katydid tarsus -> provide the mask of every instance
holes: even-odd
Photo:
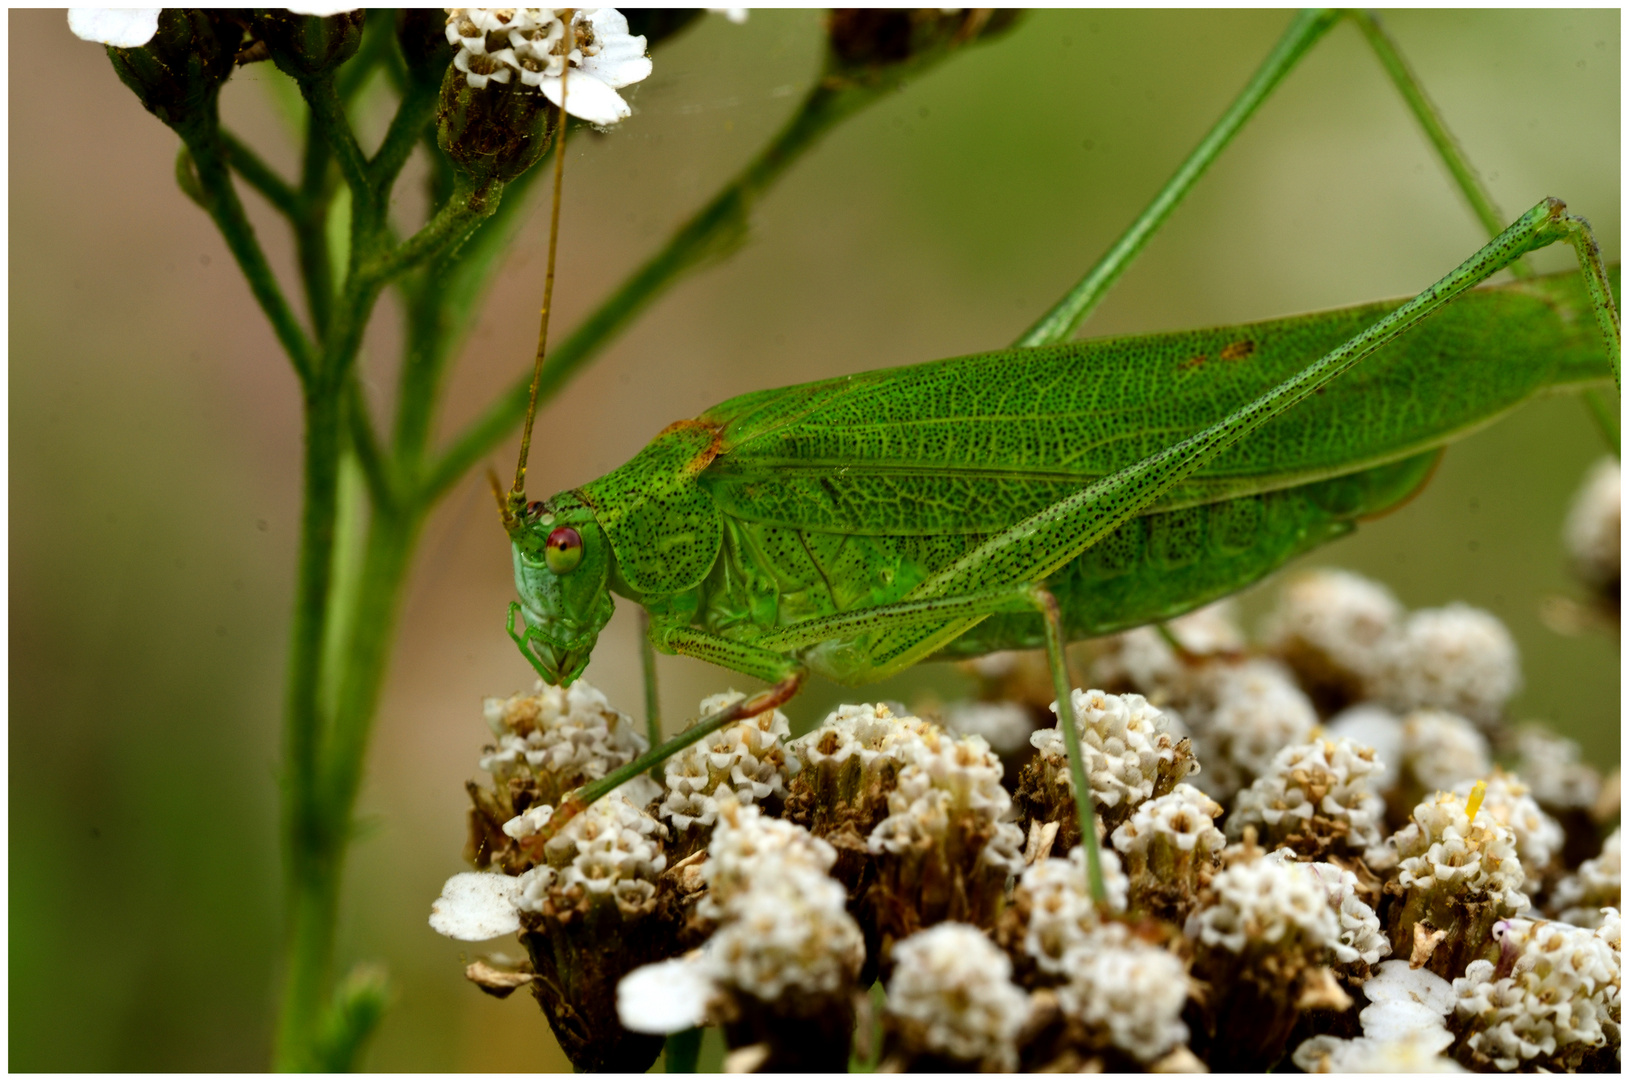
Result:
[[[1619,384],[1619,315],[1587,223],[1547,198],[1500,232],[1501,218],[1389,41],[1369,16],[1356,19],[1493,240],[1414,299],[1217,329],[1061,344],[1298,58],[1338,19],[1328,12],[1302,13],[1230,110],[1099,265],[1010,350],[745,395],[666,429],[623,468],[529,507],[517,485],[506,515],[520,600],[510,605],[508,631],[541,678],[558,685],[579,677],[619,594],[647,611],[649,644],[661,652],[697,657],[771,683],[569,798],[548,825],[552,833],[593,800],[727,723],[783,704],[812,672],[852,685],[884,677],[921,660],[1043,645],[1048,653],[1076,791],[1086,791],[1062,651],[1067,641],[1164,620],[1246,586],[1297,555],[1406,499],[1424,483],[1439,448],[1544,391]],[[1535,279],[1517,262],[1526,253],[1562,240],[1576,248],[1580,270]],[[1077,800],[1094,892],[1102,888],[1089,798]],[[1505,267],[1517,273],[1512,285],[1474,288]]]

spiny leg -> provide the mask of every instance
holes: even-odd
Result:
[[[1015,347],[1032,347],[1058,343],[1070,337],[1259,107],[1267,99],[1293,67],[1338,20],[1338,12],[1314,9],[1300,12],[1237,98],[1144,210],[1088,273],[1050,310],[1013,343]]]
[[[1204,430],[1092,484],[990,538],[912,590],[901,606],[925,610],[924,602],[940,598],[960,602],[1016,582],[1041,582],[1162,496],[1169,489],[1244,436],[1299,402],[1355,363],[1524,253],[1564,239],[1583,251],[1592,247],[1585,222],[1566,213],[1562,202],[1551,199],[1541,203],[1435,285],[1283,382]],[[933,624],[922,619],[918,629],[905,628],[883,639],[876,635],[867,643],[877,673],[903,668],[938,651],[989,614],[971,611]],[[1611,343],[1613,365],[1619,373],[1619,345],[1611,334],[1618,322],[1607,291],[1595,303],[1595,312]],[[801,625],[780,632],[780,644],[790,644],[790,634],[802,630]],[[1593,276],[1603,282],[1595,258]],[[862,612],[836,618],[860,618]]]
[[[546,844],[570,821],[593,803],[644,772],[652,771],[673,755],[727,725],[777,708],[794,697],[806,677],[806,672],[794,660],[786,659],[788,673],[773,685],[757,694],[740,700],[702,718],[678,735],[598,780],[582,786],[562,800],[556,811],[531,842],[538,846]]]
[[[1300,12],[1236,99],[1146,207],[1101,258],[1063,298],[1012,344],[1016,347],[1034,347],[1062,342],[1074,333],[1256,111],[1304,55],[1347,13],[1313,9]],[[1394,43],[1375,16],[1365,12],[1349,12],[1478,219],[1492,238],[1504,228],[1505,218]],[[1517,261],[1509,266],[1515,276],[1530,276],[1530,269]]]
[[[1063,730],[1082,841],[1086,852],[1088,878],[1093,904],[1102,912],[1106,912],[1108,900],[1094,815],[1094,798],[1084,766],[1082,746],[1072,705],[1072,689],[1065,658],[1065,638],[1060,608],[1054,595],[1046,589],[1036,587],[1029,592],[1044,619],[1047,656],[1057,700],[1058,723]]]
[[[905,602],[848,612],[798,623],[773,637],[783,647],[792,642],[805,644],[968,619],[977,620],[994,613],[1031,610],[1040,613],[1045,627],[1047,653],[1057,700],[1056,710],[1064,735],[1093,901],[1105,907],[1107,899],[1094,814],[1094,805],[1071,700],[1072,687],[1065,656],[1065,634],[1060,608],[1053,594],[1040,585],[1016,583],[961,596],[949,596],[915,602]]]

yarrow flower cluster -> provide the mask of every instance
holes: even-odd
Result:
[[[1182,783],[1166,795],[1140,803],[1130,818],[1112,832],[1112,844],[1123,858],[1129,877],[1129,887],[1137,907],[1161,914],[1177,925],[1182,923],[1193,902],[1219,866],[1220,854],[1227,842],[1214,823],[1224,809],[1193,786]]]
[[[731,799],[745,806],[772,798],[783,798],[792,764],[788,763],[784,746],[790,735],[789,723],[783,712],[772,710],[722,728],[668,759],[665,766],[665,782],[668,794],[657,811],[680,833],[709,828],[716,822],[720,803]],[[706,716],[744,699],[745,695],[733,690],[703,699],[697,715]]]
[[[1324,686],[1346,697],[1361,695],[1380,672],[1383,644],[1396,631],[1406,611],[1387,587],[1345,570],[1317,569],[1294,576],[1284,587],[1264,632],[1266,646],[1284,657],[1312,686]]]
[[[900,855],[944,844],[950,829],[958,823],[969,832],[983,835],[984,841],[976,858],[1004,874],[1015,873],[1022,865],[1022,832],[1011,821],[1011,798],[1000,783],[1004,767],[982,738],[973,734],[956,739],[933,732],[923,739],[912,760],[899,771],[896,788],[888,795],[889,814],[868,837],[868,848],[874,856],[884,852]]]
[[[659,842],[666,837],[668,829],[617,791],[596,802],[570,821],[544,845],[546,863],[522,875],[523,890],[519,902],[520,909],[540,912],[551,899],[555,905],[612,898],[626,915],[646,912],[654,895],[656,879],[668,862]],[[506,825],[504,830],[519,841],[531,836],[551,818],[551,808],[543,807],[518,817]]]
[[[1351,871],[1328,862],[1296,863],[1322,886],[1329,905],[1338,920],[1338,938],[1330,945],[1336,962],[1347,965],[1360,961],[1369,966],[1375,965],[1392,951],[1391,943],[1382,931],[1380,922],[1373,908],[1361,898],[1357,876]],[[1279,862],[1292,862],[1293,851],[1281,847],[1266,857]]]
[[[978,928],[949,921],[915,934],[898,943],[893,950],[894,970],[887,987],[887,1012],[890,1025],[899,1031],[906,1055],[937,1055],[999,1071],[1011,1071],[1017,1067],[1017,1038],[1030,1012],[1028,995],[1011,982],[1012,962]]]
[[[1497,617],[1464,604],[1452,604],[1442,608],[1416,611],[1384,645],[1380,671],[1372,688],[1375,697],[1402,711],[1424,708],[1448,710],[1486,726],[1499,718],[1506,701],[1521,687],[1519,655],[1512,637]]]
[[[1189,1030],[1180,1017],[1190,992],[1190,982],[1184,964],[1168,950],[1127,937],[1101,942],[1098,947],[1069,952],[1065,966],[1068,981],[1056,991],[1063,1014],[1088,1027],[1103,1031],[1112,1045],[1142,1063],[1154,1062],[1188,1040]]]
[[[1074,690],[1071,698],[1091,793],[1109,827],[1125,819],[1141,802],[1168,791],[1187,774],[1198,771],[1189,746],[1172,730],[1168,718],[1139,694],[1111,695],[1098,690]],[[1066,739],[1059,718],[1055,727],[1034,732],[1030,739],[1045,773],[1044,784],[1067,794],[1066,803],[1072,803],[1072,778],[1067,759]]]
[[[1484,779],[1485,788],[1479,813],[1488,814],[1513,832],[1520,863],[1527,877],[1532,879],[1539,878],[1558,855],[1565,841],[1564,831],[1560,824],[1542,810],[1518,776],[1497,769]],[[1470,795],[1476,781],[1460,781],[1453,790],[1466,800]]]
[[[1574,498],[1565,523],[1564,538],[1573,569],[1587,586],[1604,591],[1613,585],[1619,590],[1621,530],[1621,473],[1619,459],[1607,456],[1594,464]]]
[[[1050,858],[1037,861],[1023,873],[1015,895],[1017,910],[1026,913],[1026,923],[1021,938],[1021,949],[1043,974],[1064,975],[1071,952],[1089,947],[1105,916],[1091,900],[1086,854],[1083,846],[1074,848],[1066,859]],[[1123,911],[1127,904],[1128,883],[1113,852],[1101,852],[1109,911]]]
[[[1353,853],[1380,842],[1385,806],[1382,798],[1368,783],[1377,768],[1375,751],[1346,739],[1323,740],[1286,747],[1275,756],[1268,772],[1239,794],[1226,826],[1227,836],[1240,839],[1245,828],[1256,828],[1261,839],[1273,846],[1285,845],[1305,855],[1318,855],[1334,849]]]
[[[647,738],[627,715],[611,707],[603,694],[583,679],[566,688],[549,686],[538,680],[530,694],[518,694],[506,699],[489,698],[484,701],[484,719],[499,743],[482,757],[479,766],[501,784],[515,779],[546,781],[542,796],[550,803],[577,786],[602,777],[650,749]]]
[[[1605,842],[1600,855],[1581,864],[1576,873],[1560,880],[1555,887],[1550,907],[1563,922],[1582,927],[1600,927],[1606,922],[1606,909],[1620,909],[1622,877],[1621,866],[1621,837],[1619,827]]]
[[[653,67],[645,54],[646,38],[631,35],[626,17],[615,9],[450,9],[446,27],[447,40],[459,48],[453,63],[474,89],[486,88],[489,83],[507,84],[517,74],[519,86],[538,89],[557,107],[564,98],[567,112],[593,124],[608,125],[630,116],[632,110],[616,91],[647,78]],[[567,52],[567,28],[562,15],[568,11],[571,19]]]
[[[861,971],[887,984],[880,1069],[1264,1071],[1291,1059],[1302,1070],[1600,1069],[1619,1045],[1619,835],[1592,861],[1577,834],[1598,793],[1574,743],[1448,712],[1365,699],[1412,622],[1386,592],[1348,574],[1303,579],[1277,616],[1276,658],[1237,648],[1221,611],[1194,616],[1189,636],[1209,653],[1173,648],[1160,636],[1122,635],[1108,658],[1181,706],[1194,731],[1138,693],[1072,693],[1097,824],[1107,901],[1094,902],[1061,726],[1028,733],[1035,752],[1010,796],[1001,759],[981,735],[948,730],[884,704],[845,705],[796,741],[778,712],[725,727],[667,760],[664,792],[642,775],[540,844],[557,811],[536,799],[494,830],[514,848],[498,873],[459,875],[433,909],[436,928],[471,940],[519,930],[534,967],[468,976],[494,994],[528,978],[540,1000],[566,969],[548,950],[609,971],[618,1030],[640,1038],[721,1024],[740,1069],[839,1071],[857,1030]],[[482,762],[519,802],[630,758],[642,748],[632,725],[582,685],[488,704],[498,743]],[[1000,675],[1026,704],[979,704],[969,723],[1021,732],[1041,700],[1012,670]],[[1491,762],[1492,742],[1519,750],[1549,788],[1588,788],[1561,808]],[[1283,660],[1303,674],[1313,652],[1330,672],[1312,701]],[[1234,793],[1230,810],[1186,778],[1206,752],[1210,789]],[[1530,922],[1531,892],[1566,923]],[[613,919],[609,933],[584,934],[581,916]],[[733,692],[702,702],[703,714],[740,698]],[[1385,836],[1408,809],[1410,824]]]
[[[699,872],[708,890],[700,902],[697,912],[704,918],[721,919],[732,899],[749,889],[753,883],[770,875],[783,863],[792,863],[826,874],[835,863],[836,852],[829,844],[791,822],[763,815],[758,807],[725,802],[707,850],[708,855]]]
[[[1316,876],[1298,865],[1268,858],[1241,859],[1218,874],[1211,885],[1212,899],[1189,923],[1186,932],[1204,945],[1239,954],[1249,950],[1276,950],[1291,946],[1312,955],[1331,946],[1339,940],[1339,924],[1328,903],[1324,888]]]
[[[1588,1051],[1603,1046],[1611,1029],[1619,1040],[1620,981],[1619,913],[1611,911],[1612,921],[1597,931],[1558,923],[1511,919],[1495,928],[1504,961],[1477,960],[1469,964],[1464,976],[1454,980],[1455,1020],[1468,1033],[1464,1043],[1470,1058],[1505,1071],[1540,1066],[1553,1071],[1574,1071]]]
[[[1275,756],[1286,747],[1306,742],[1317,724],[1316,709],[1283,666],[1271,660],[1252,659],[1236,665],[1228,665],[1210,673],[1207,693],[1214,705],[1203,719],[1193,716],[1194,740],[1198,758],[1204,765],[1196,785],[1221,802],[1228,802],[1237,792],[1268,771]]]

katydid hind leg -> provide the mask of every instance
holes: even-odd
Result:
[[[1586,223],[1567,213],[1562,202],[1546,199],[1438,282],[1373,325],[1208,428],[1100,480],[993,536],[914,589],[904,602],[908,607],[936,598],[973,596],[1015,583],[1044,581],[1238,440],[1307,397],[1354,364],[1464,292],[1528,252],[1564,240],[1582,252],[1594,250]],[[992,612],[969,612],[933,626],[898,627],[891,635],[872,635],[869,648],[880,673],[905,667],[934,653]],[[1590,289],[1596,315],[1619,374],[1619,344],[1609,334],[1618,322],[1601,269],[1596,275],[1601,285]]]
[[[1394,312],[1210,427],[1091,485],[989,539],[914,590],[908,600],[967,593],[1014,581],[1042,581],[1231,445],[1292,406],[1459,295],[1530,251],[1564,240],[1576,247],[1588,272],[1591,254],[1590,295],[1619,379],[1619,322],[1586,222],[1567,213],[1563,203],[1549,198],[1536,206],[1454,270]]]

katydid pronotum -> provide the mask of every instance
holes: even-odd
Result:
[[[856,685],[925,660],[1044,645],[1049,658],[1076,791],[1086,791],[1062,652],[1067,641],[1166,619],[1248,585],[1289,559],[1403,500],[1424,483],[1441,446],[1545,391],[1619,383],[1619,316],[1587,224],[1550,198],[1507,227],[1388,39],[1370,16],[1354,17],[1493,240],[1414,299],[1211,330],[1062,344],[1250,115],[1339,15],[1302,13],[1231,108],[1101,262],[1010,350],[745,395],[666,429],[620,470],[528,507],[517,483],[506,514],[521,601],[510,605],[508,631],[542,679],[565,684],[581,675],[617,594],[645,608],[652,648],[706,660],[772,683],[567,799],[547,827],[552,833],[593,800],[720,727],[788,701],[810,672]],[[1580,270],[1535,279],[1518,263],[1523,254],[1559,241],[1576,248]],[[1089,798],[1078,803],[1094,892],[1102,887]],[[1504,267],[1516,271],[1513,285],[1473,289]]]

